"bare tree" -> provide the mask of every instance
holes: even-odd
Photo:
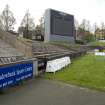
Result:
[[[91,27],[89,19],[86,23],[86,29],[89,33],[91,31]]]
[[[85,31],[86,29],[86,20],[84,18],[83,20],[79,27]]]
[[[91,28],[90,21],[88,20],[83,19],[83,20],[79,27],[83,29],[85,31],[91,32],[89,31],[91,31]]]
[[[75,31],[74,29],[75,33],[75,37],[76,39],[78,34],[79,22],[75,19],[74,19],[74,23]]]
[[[79,22],[75,19],[74,20],[74,25],[76,30],[77,30],[79,26]]]
[[[29,10],[27,10],[23,19],[21,23],[21,26],[20,27],[24,28],[24,31],[26,31],[24,36],[26,37],[24,38],[31,38],[30,34],[30,30],[31,31],[35,30],[35,25],[34,20],[31,16],[29,12]]]
[[[45,25],[44,20],[44,16],[42,16],[39,20],[39,25],[41,30],[41,34],[44,35],[44,23]]]
[[[105,38],[105,26],[103,21],[101,24],[101,37],[102,39]]]
[[[96,23],[94,23],[93,29],[94,27],[94,31],[95,41],[97,38],[97,34],[96,36],[98,27]]]
[[[86,22],[85,18],[79,26],[78,25],[78,30],[77,34],[78,38],[83,40],[85,36],[86,30]]]
[[[5,30],[7,31],[12,30],[14,29],[13,25],[14,25],[16,21],[14,17],[12,12],[10,10],[8,5],[7,4],[3,11],[1,15],[1,19]]]
[[[83,19],[82,23],[79,25],[78,32],[79,39],[83,40],[84,42],[88,42],[93,40],[93,34],[91,32],[91,28],[90,21]]]
[[[39,20],[39,25],[36,26],[35,31],[35,36],[36,38],[34,39],[42,41],[44,40],[44,17],[42,16]]]
[[[3,24],[0,16],[0,29],[4,30],[2,29],[4,29]]]

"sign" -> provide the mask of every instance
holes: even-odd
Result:
[[[98,56],[105,56],[105,52],[95,52],[95,55]]]
[[[3,88],[9,86],[14,85],[21,81],[22,80],[24,80],[28,78],[32,78],[33,74],[33,62],[31,61],[29,62],[27,62],[15,64],[8,65],[4,67],[0,67],[0,88]]]
[[[50,16],[51,14],[50,19],[51,17],[50,23],[51,27],[50,25],[51,35],[58,35],[69,36],[73,36],[74,30],[74,16],[66,13],[54,10],[50,9]]]
[[[65,67],[71,63],[70,57],[63,57],[61,58],[52,60],[47,62],[46,72],[55,72],[59,70],[60,70]]]

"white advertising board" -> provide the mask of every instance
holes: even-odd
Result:
[[[105,56],[105,52],[95,52],[95,55],[98,56]]]
[[[62,69],[64,67],[71,63],[70,57],[63,57],[58,59],[52,60],[47,62],[46,71],[47,72],[55,72]]]

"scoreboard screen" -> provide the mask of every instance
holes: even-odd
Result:
[[[51,20],[50,18],[50,23],[51,27],[50,25],[51,35],[58,35],[69,36],[73,36],[74,28],[74,17],[75,16],[71,15],[61,12],[53,10],[50,11],[50,16]]]

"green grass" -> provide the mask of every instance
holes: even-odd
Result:
[[[46,73],[45,76],[46,79],[56,80],[64,82],[71,84],[78,85],[80,86],[94,89],[103,90],[105,91],[105,57],[101,57],[90,54],[89,54],[87,55],[86,55],[83,57],[76,59],[73,61],[72,60],[72,64],[71,64],[67,67],[61,71],[56,72],[55,75],[51,73]]]
[[[94,46],[105,46],[105,42],[101,42],[97,41],[96,42],[92,42],[91,45]]]
[[[67,48],[67,49],[74,48],[78,48],[82,45],[78,44],[75,43],[74,45],[74,43],[72,44],[64,42],[52,41],[54,42],[50,42],[50,44],[56,45]]]

